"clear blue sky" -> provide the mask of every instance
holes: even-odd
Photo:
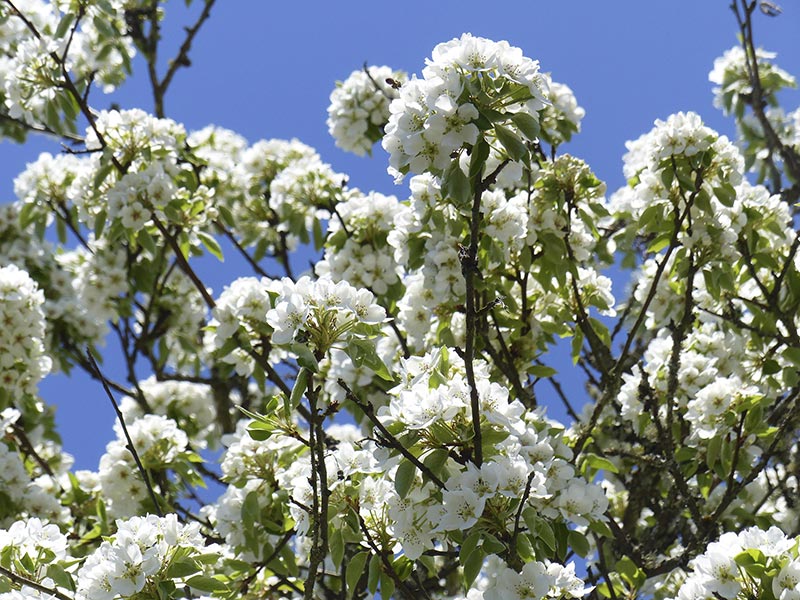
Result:
[[[681,110],[696,110],[712,128],[732,136],[733,124],[712,106],[711,84],[706,80],[714,59],[736,43],[736,25],[727,0],[674,0],[670,2],[619,0],[612,2],[551,0],[485,1],[450,0],[390,2],[359,0],[340,2],[270,2],[262,0],[220,1],[191,51],[192,68],[179,72],[165,106],[168,115],[193,131],[211,123],[235,130],[252,142],[265,138],[297,138],[314,147],[336,170],[349,174],[351,186],[406,196],[405,186],[394,186],[386,171],[385,154],[378,148],[373,159],[353,157],[335,148],[325,125],[327,101],[334,84],[367,61],[419,74],[434,45],[467,32],[519,46],[557,81],[570,85],[587,113],[581,134],[563,149],[585,159],[612,191],[624,183],[620,165],[625,143],[650,129],[654,120]],[[98,385],[59,377],[47,379],[41,386],[43,398],[56,403],[66,450],[77,457],[76,467],[93,469],[112,435],[113,412]],[[757,43],[779,53],[778,65],[800,76],[800,4],[785,0],[783,15],[775,19],[756,14]],[[0,145],[0,202],[13,199],[13,177],[42,151],[58,152],[58,146],[40,137],[21,147],[5,142]],[[145,74],[138,59],[133,77],[112,98],[124,108],[152,108]],[[177,48],[182,27],[190,21],[180,1],[166,4],[166,45]],[[233,278],[237,262],[230,255],[225,267],[205,270],[216,295]],[[95,107],[106,108],[111,100],[98,92],[92,99]],[[800,105],[799,94],[786,95],[787,110]]]

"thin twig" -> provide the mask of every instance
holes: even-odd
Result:
[[[206,0],[203,10],[201,14],[193,25],[185,30],[187,34],[175,58],[171,60],[167,72],[158,87],[158,91],[163,102],[163,97],[172,81],[179,68],[187,66],[190,64],[188,56],[192,46],[194,39],[202,26],[209,17],[212,8],[216,0]],[[163,113],[163,103],[161,108]]]
[[[163,515],[155,493],[145,469],[136,450],[127,428],[124,418],[118,404],[100,371],[99,367],[96,362],[89,349],[87,347],[86,355],[93,369],[98,375],[105,391],[113,406],[127,441],[127,447],[134,459],[141,476],[146,486],[157,515],[161,518]]]
[[[392,448],[397,450],[436,485],[441,489],[445,489],[445,484],[425,465],[412,453],[405,448],[386,428],[375,415],[373,407],[367,402],[361,401],[345,382],[340,378],[337,383],[345,390],[347,398],[359,407],[380,432],[382,437],[390,444]]]
[[[75,600],[55,588],[48,587],[30,579],[20,575],[4,567],[0,566],[0,574],[4,575],[16,583],[22,586],[27,586],[40,592],[54,596],[60,600]]]

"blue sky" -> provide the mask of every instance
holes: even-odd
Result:
[[[297,138],[314,147],[335,170],[349,174],[351,186],[406,197],[406,187],[394,185],[386,170],[386,156],[378,147],[372,159],[349,156],[336,148],[325,127],[327,100],[336,80],[342,80],[366,61],[419,74],[434,45],[467,32],[519,46],[557,81],[568,84],[587,113],[581,133],[563,149],[585,159],[612,191],[624,183],[620,165],[625,143],[650,129],[654,120],[681,110],[697,111],[708,125],[731,136],[734,124],[713,107],[708,75],[714,59],[736,43],[736,23],[726,1],[674,0],[668,3],[625,0],[611,2],[539,0],[482,2],[461,0],[387,2],[359,0],[340,2],[270,2],[258,0],[219,1],[190,54],[192,68],[179,72],[165,106],[167,114],[191,130],[214,124],[233,129],[253,142],[263,138]],[[45,381],[40,388],[45,399],[57,403],[65,449],[77,457],[76,467],[94,469],[112,432],[113,412],[99,385],[60,376]],[[777,63],[793,74],[800,74],[800,5],[786,1],[780,18],[756,15],[756,41],[766,49],[779,52]],[[21,147],[7,142],[0,143],[0,202],[13,199],[13,177],[42,151],[58,152],[58,146],[41,137]],[[112,98],[124,108],[152,108],[144,70],[137,59],[134,75]],[[177,49],[182,28],[191,19],[179,1],[166,4],[165,42],[168,48]],[[207,265],[204,269],[216,294],[235,276],[238,265],[231,254],[225,266]],[[93,97],[94,107],[106,108],[112,99],[97,92]],[[789,111],[800,103],[796,92],[784,97]]]

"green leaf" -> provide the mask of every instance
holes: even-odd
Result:
[[[666,166],[661,173],[661,181],[664,186],[667,190],[671,190],[672,183],[674,180],[674,169],[670,166]]]
[[[694,203],[696,207],[705,212],[712,212],[711,197],[705,188],[702,188],[696,193]]]
[[[461,168],[458,160],[453,160],[448,168],[443,175],[442,190],[443,195],[451,200],[455,206],[460,207],[469,206],[472,193],[471,186],[468,178],[464,173]]]
[[[706,457],[706,463],[709,468],[713,469],[719,458],[722,445],[722,439],[720,436],[716,436],[710,439],[707,446]]]
[[[498,554],[506,550],[506,545],[492,535],[487,533],[484,536],[482,548],[488,554]]]
[[[440,477],[443,475],[443,471],[449,457],[448,451],[443,449],[435,449],[428,454],[422,461],[427,468],[436,475]]]
[[[736,192],[733,186],[729,182],[724,182],[718,187],[714,187],[713,190],[716,197],[720,203],[727,207],[733,206],[736,196]]]
[[[759,579],[765,576],[767,559],[763,552],[757,549],[750,549],[738,553],[734,558],[735,563],[747,573],[753,577]]]
[[[459,550],[459,561],[462,566],[465,564],[467,558],[474,552],[477,547],[478,543],[481,539],[481,531],[475,531],[466,537],[462,543]]]
[[[392,560],[392,568],[397,577],[402,581],[408,578],[414,570],[415,563],[406,556],[400,556]]]
[[[536,559],[536,553],[531,542],[531,538],[525,534],[519,534],[516,539],[516,553],[526,562]]]
[[[254,421],[248,425],[248,433],[253,440],[258,441],[264,441],[268,439],[273,435],[275,428],[272,424],[258,421]]]
[[[222,204],[217,204],[216,207],[219,213],[220,218],[222,222],[226,227],[231,228],[235,226],[235,221],[232,213],[230,209]]]
[[[93,189],[98,190],[100,189],[107,176],[112,172],[113,164],[110,160],[103,164],[98,169],[95,173],[93,180]],[[104,154],[104,158],[108,158]]]
[[[596,520],[590,522],[589,527],[591,531],[602,537],[608,538],[612,538],[613,534],[609,526],[603,521]]]
[[[483,136],[484,135],[479,135],[478,139],[474,145],[471,151],[468,176],[470,180],[479,179],[481,178],[486,161],[490,153],[490,147]]]
[[[72,576],[59,564],[50,564],[47,568],[47,576],[53,580],[58,586],[73,591],[77,590]]]
[[[248,417],[256,421],[264,423],[269,424],[270,422],[265,415],[262,415],[249,410],[237,405],[236,408]]]
[[[577,364],[580,357],[583,345],[584,336],[582,332],[578,329],[575,330],[571,343],[571,350],[572,354],[573,364]]]
[[[101,209],[95,217],[93,230],[96,238],[100,238],[101,237],[106,224],[107,218],[107,213],[105,209]]]
[[[642,570],[638,568],[635,564],[629,557],[623,556],[616,564],[616,569],[626,583],[633,589],[638,589],[646,580],[646,576]]]
[[[186,582],[190,587],[207,592],[216,592],[227,591],[228,589],[227,585],[220,581],[211,577],[198,575],[187,580]]]
[[[72,25],[75,19],[75,15],[72,13],[66,13],[61,19],[59,23],[55,32],[54,37],[57,39],[63,38]]]
[[[323,232],[320,220],[315,218],[313,222],[313,235],[315,250],[319,251],[324,245],[325,241],[325,235]]]
[[[528,140],[532,141],[532,142],[537,140],[540,133],[540,124],[538,119],[528,113],[522,112],[514,114],[511,118],[512,121]]]
[[[603,471],[613,473],[619,473],[618,468],[610,460],[592,453],[586,453],[584,456],[584,464],[587,465],[596,471]]]
[[[528,157],[528,149],[518,136],[511,130],[500,125],[496,125],[495,130],[497,138],[500,143],[506,151],[509,157],[514,161],[519,161]]]
[[[690,168],[686,166],[680,166],[675,174],[682,189],[691,192],[695,191],[695,180],[694,175]]]
[[[536,529],[537,538],[541,540],[551,551],[555,551],[557,545],[555,535],[551,526],[546,521],[540,520]]]
[[[483,562],[485,555],[481,548],[476,548],[467,558],[463,566],[463,577],[465,588],[469,589],[479,573],[483,565]]]
[[[291,420],[291,414],[299,405],[308,387],[311,377],[309,370],[304,367],[301,367],[296,379],[290,395],[288,405],[284,404],[285,417]]]
[[[221,247],[215,238],[207,233],[202,231],[197,231],[197,235],[201,242],[204,248],[221,262],[224,262],[224,258]]]
[[[66,225],[63,219],[59,217],[56,220],[56,225],[57,235],[58,239],[61,244],[65,244],[67,240],[67,232]]]
[[[344,348],[344,350],[352,360],[354,365],[358,367],[365,366],[371,370],[382,379],[388,381],[392,381],[393,379],[388,369],[376,352],[373,341],[356,338],[351,338]]]
[[[649,254],[655,254],[659,252],[669,246],[672,238],[672,232],[666,231],[657,236],[648,246],[646,252]]]
[[[299,573],[299,568],[297,564],[297,557],[293,549],[290,545],[286,544],[280,550],[280,556],[290,575],[294,577],[297,577]]]
[[[527,368],[528,373],[536,377],[544,378],[551,377],[557,374],[557,370],[551,367],[544,365],[533,365]]]
[[[183,578],[198,572],[202,569],[197,562],[191,559],[185,559],[181,560],[173,560],[163,575],[167,578]]]
[[[788,347],[782,353],[783,357],[787,359],[796,365],[800,365],[800,348],[792,347]]]
[[[254,490],[247,494],[243,503],[241,512],[242,518],[242,523],[245,530],[252,531],[260,516],[260,510],[258,497],[259,493]]]
[[[369,556],[369,552],[359,552],[349,560],[346,570],[345,576],[347,591],[347,597],[348,599],[352,598],[354,592],[364,572],[364,566]]]
[[[381,561],[379,555],[373,555],[370,560],[368,570],[368,582],[367,586],[370,593],[374,595],[378,588],[379,579],[381,572]]]
[[[382,600],[390,600],[395,590],[395,584],[393,579],[386,573],[381,573],[380,580],[380,588],[381,596]]]
[[[575,553],[584,558],[588,555],[591,549],[587,538],[582,534],[575,530],[570,530],[568,534],[568,544],[575,552]]]
[[[36,203],[24,203],[21,208],[19,213],[18,220],[21,229],[25,229],[39,217],[36,210],[38,208]]]
[[[394,483],[395,489],[401,499],[404,499],[407,495],[415,480],[416,466],[410,461],[406,459],[403,459],[396,470]]]
[[[308,345],[297,342],[291,342],[288,347],[289,351],[293,353],[297,356],[297,361],[300,366],[305,368],[312,373],[315,373],[319,371],[319,366],[316,358],[312,350]]]
[[[764,365],[761,367],[761,371],[766,375],[773,375],[776,373],[780,373],[781,367],[777,360],[770,358],[764,361]]]
[[[153,238],[147,230],[143,228],[136,233],[136,240],[139,245],[146,250],[153,256],[157,256],[157,246]]]
[[[331,559],[337,568],[341,565],[344,555],[345,545],[343,535],[341,529],[336,529],[331,532],[329,539],[329,546]]]

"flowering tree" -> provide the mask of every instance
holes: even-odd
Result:
[[[569,87],[555,81],[517,47],[468,35],[437,45],[418,76],[368,65],[337,85],[331,96],[328,125],[339,146],[363,156],[380,140],[405,199],[354,189],[311,148],[296,140],[247,141],[235,132],[211,126],[191,133],[164,114],[164,97],[214,3],[208,0],[165,73],[156,68],[163,12],[158,3],[115,0],[1,0],[0,133],[21,142],[32,130],[60,138],[67,151],[39,156],[14,182],[18,200],[0,211],[0,481],[0,600],[39,598],[64,600],[202,598],[460,598],[494,600],[541,598],[800,599],[798,431],[800,424],[800,243],[794,221],[800,190],[800,111],[783,113],[776,93],[795,83],[752,38],[755,16],[780,12],[773,3],[737,0],[731,4],[743,42],[718,59],[710,76],[719,107],[737,121],[737,143],[706,127],[695,113],[675,113],[630,144],[623,162],[628,185],[610,195],[585,162],[560,150],[580,128],[583,113]],[[37,382],[54,370],[88,372],[117,409],[116,439],[109,444],[96,472],[76,471],[60,448],[52,411],[37,395]],[[136,51],[148,65],[156,114],[135,109],[98,111],[90,103],[96,84],[107,90],[125,80]],[[222,257],[223,250],[240,254],[252,270],[214,297],[195,271],[197,256]],[[570,340],[574,365],[588,379],[586,401],[568,399],[546,357],[561,339]],[[112,381],[102,369],[105,340],[124,358],[127,380]],[[615,263],[633,272],[628,291],[613,291],[605,271]],[[561,400],[573,423],[561,425],[544,414],[549,395]],[[299,251],[316,259],[309,273],[294,273],[290,257]],[[212,479],[227,487],[216,500],[198,491]],[[221,448],[219,466],[202,458]]]

